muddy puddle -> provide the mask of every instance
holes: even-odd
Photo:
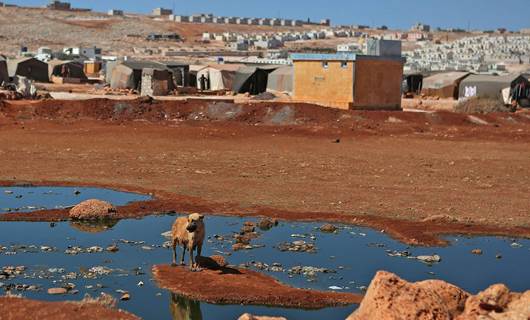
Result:
[[[124,205],[130,202],[150,200],[150,196],[133,193],[116,191],[112,190],[99,188],[67,187],[34,187],[0,187],[0,214],[14,212],[28,212],[47,209],[61,209],[70,207],[75,205],[82,201],[90,199],[98,199],[112,202],[116,206]]]
[[[156,264],[170,263],[171,253],[162,234],[169,230],[176,216],[155,216],[137,220],[123,220],[111,226],[66,223],[0,222],[0,294],[8,290],[29,298],[53,301],[82,299],[86,293],[96,297],[103,292],[111,294],[119,299],[128,293],[131,300],[119,301],[119,307],[146,319],[235,319],[243,313],[285,316],[290,319],[344,319],[355,309],[355,305],[345,307],[316,310],[304,310],[234,305],[217,305],[188,300],[160,289],[152,279],[151,267]],[[258,237],[245,244],[237,251],[233,251],[234,238],[248,222],[258,223],[258,219],[215,216],[207,216],[206,223],[208,238],[204,251],[205,255],[223,254],[231,264],[264,272],[294,287],[363,293],[377,270],[393,272],[410,281],[429,279],[443,279],[474,293],[494,283],[506,283],[513,291],[522,291],[530,288],[530,240],[493,237],[476,237],[452,236],[447,238],[452,244],[448,247],[409,247],[390,238],[384,233],[365,228],[337,225],[338,229],[331,234],[320,231],[321,223],[280,222],[278,226],[266,231],[256,228]],[[42,206],[66,206],[84,199],[78,196],[102,198],[118,205],[137,200],[145,200],[142,196],[118,193],[119,198],[107,197],[88,193],[88,189],[80,188],[81,194],[73,196],[74,187],[63,190],[64,199],[56,202],[37,202]],[[38,192],[32,187],[34,194],[24,193],[27,197],[45,198],[50,188],[44,188]],[[68,288],[65,295],[50,295],[46,290],[59,287]],[[10,207],[4,203],[5,195],[16,196],[18,188],[9,188],[14,193],[1,195],[0,207]]]

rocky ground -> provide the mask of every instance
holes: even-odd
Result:
[[[469,320],[491,320],[496,319],[525,320],[530,319],[530,291],[523,293],[513,293],[505,286],[501,284],[496,284],[473,296],[457,287],[440,280],[431,280],[414,283],[410,283],[393,274],[386,272],[378,272],[372,281],[360,306],[347,320],[353,320],[376,319],[380,320],[409,319],[438,320],[442,319]]]

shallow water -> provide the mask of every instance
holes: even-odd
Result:
[[[111,202],[116,206],[121,206],[130,202],[150,200],[150,196],[127,192],[123,192],[100,188],[66,187],[0,187],[0,213],[19,212],[28,212],[46,209],[60,209],[70,207],[75,205],[82,201],[90,199],[98,199]]]
[[[369,229],[344,226],[335,234],[326,234],[316,230],[320,223],[281,223],[278,227],[262,232],[262,236],[252,243],[266,246],[252,250],[235,252],[227,259],[234,265],[255,260],[269,264],[280,263],[286,269],[299,265],[332,268],[336,273],[319,274],[312,282],[302,275],[289,276],[288,272],[266,272],[286,283],[299,287],[328,290],[330,286],[342,287],[344,291],[360,292],[359,286],[367,286],[377,270],[389,270],[410,281],[433,278],[446,280],[474,293],[494,283],[502,282],[519,291],[530,288],[530,271],[527,267],[530,263],[530,240],[518,240],[516,247],[510,239],[490,237],[467,238],[463,237],[451,237],[452,245],[445,248],[409,248],[383,234]],[[171,319],[171,311],[179,305],[197,311],[197,304],[184,303],[163,290],[159,289],[152,280],[150,271],[152,264],[169,263],[171,258],[170,250],[161,246],[166,240],[160,234],[168,230],[175,217],[164,216],[122,221],[104,233],[83,233],[65,223],[59,223],[52,227],[47,223],[10,222],[0,224],[0,245],[6,248],[0,254],[0,266],[13,265],[23,265],[29,267],[25,272],[30,278],[19,277],[9,280],[0,280],[5,283],[38,284],[44,289],[38,292],[23,292],[26,297],[48,300],[80,299],[86,292],[94,296],[102,292],[110,293],[118,298],[122,295],[115,290],[129,291],[132,297],[130,301],[120,302],[119,306],[147,319]],[[202,319],[235,319],[244,312],[273,315],[283,315],[291,319],[344,319],[356,306],[326,309],[315,311],[247,306],[220,306],[199,302]],[[229,235],[240,230],[243,222],[256,220],[230,217],[208,216],[206,220],[208,235]],[[280,252],[275,246],[284,241],[301,240],[290,236],[294,234],[314,234],[315,240],[304,238],[308,242],[314,242],[317,247],[317,253],[302,253]],[[88,269],[95,266],[104,266],[108,268],[122,270],[94,279],[61,279],[69,273]],[[442,262],[430,266],[413,259],[388,256],[386,250],[409,250],[412,255],[439,254],[442,258]],[[90,247],[95,246],[105,247],[115,243],[121,248],[118,253],[82,253],[75,255],[68,255],[64,253],[68,246]],[[46,293],[47,288],[60,286],[68,282],[75,283],[78,295],[51,296]],[[210,240],[203,252],[208,255],[229,251],[230,243]],[[19,250],[13,255],[9,254],[13,249],[12,245],[37,245],[36,249]],[[469,253],[474,248],[481,248],[485,253],[480,256]],[[65,268],[63,272],[40,272],[51,268]],[[44,252],[40,246],[56,247],[56,251]],[[125,243],[119,239],[141,242]],[[502,254],[502,259],[496,259],[496,254]],[[98,288],[96,284],[102,284],[105,288]],[[137,285],[141,280],[145,286]]]

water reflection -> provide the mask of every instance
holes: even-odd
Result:
[[[203,318],[201,309],[201,305],[199,301],[191,300],[179,295],[171,293],[170,302],[170,312],[173,320],[202,320]]]
[[[87,233],[99,233],[107,231],[117,225],[118,220],[104,220],[100,221],[70,221],[70,226],[75,229],[82,232]]]

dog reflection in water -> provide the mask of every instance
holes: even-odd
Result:
[[[173,320],[201,320],[203,319],[199,301],[191,300],[177,294],[171,293],[170,309]]]

